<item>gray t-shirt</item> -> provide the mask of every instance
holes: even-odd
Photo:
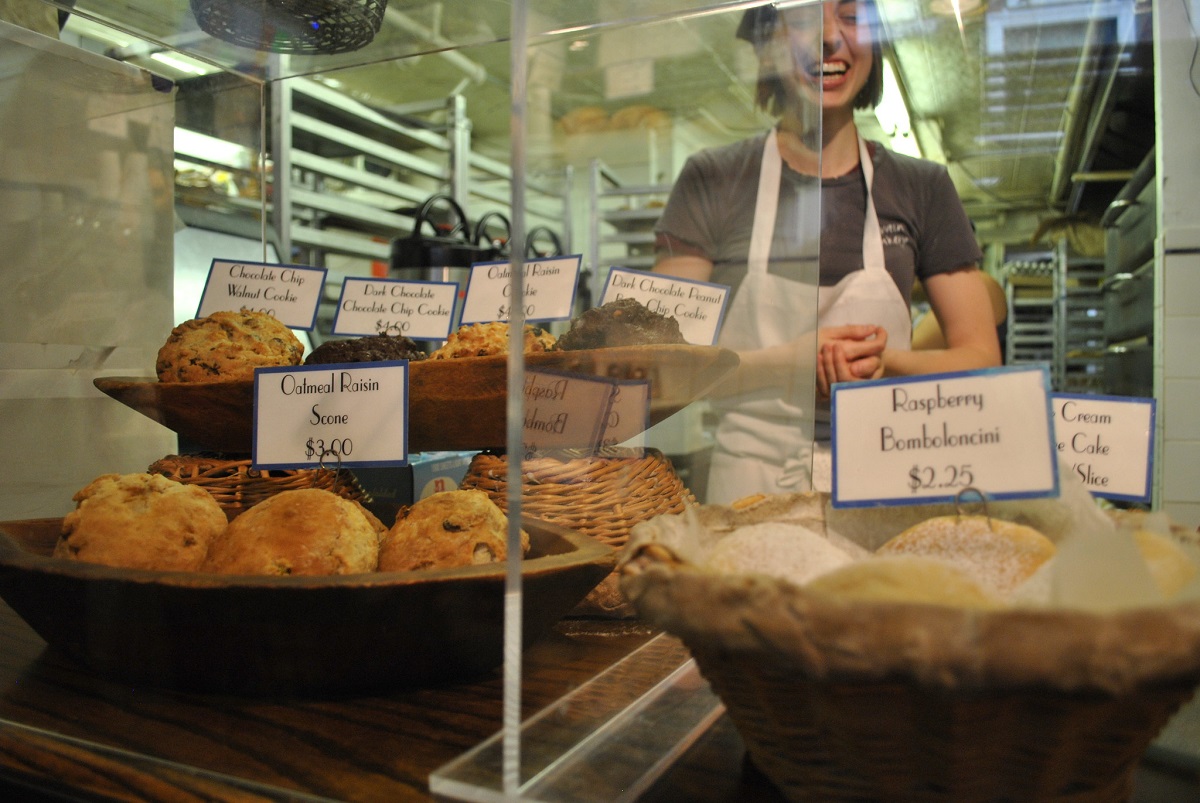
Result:
[[[935,163],[898,154],[869,142],[874,168],[873,196],[883,236],[886,266],[905,299],[910,298],[914,280],[979,262],[983,254],[945,167]],[[706,257],[714,264],[712,282],[737,288],[745,274],[766,133],[731,145],[701,151],[688,158],[674,186],[657,227],[659,254],[680,248]],[[839,178],[822,180],[819,199],[816,178],[799,174],[784,164],[769,271],[812,283],[818,239],[820,285],[833,286],[846,275],[862,268],[862,234],[865,216],[866,190],[861,168]]]

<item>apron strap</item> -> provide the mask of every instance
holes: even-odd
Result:
[[[773,240],[778,206],[778,198],[782,172],[782,160],[778,148],[776,131],[773,127],[767,136],[763,151],[754,217],[752,227],[747,266],[748,275],[766,275],[769,255]]]
[[[866,188],[866,204],[863,233],[863,266],[865,270],[886,273],[886,267],[881,229],[873,200],[873,164],[864,139],[860,133],[857,138],[861,165]]]

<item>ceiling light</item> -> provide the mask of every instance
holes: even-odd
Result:
[[[930,0],[930,11],[936,14],[958,18],[978,11],[985,7],[985,0]]]

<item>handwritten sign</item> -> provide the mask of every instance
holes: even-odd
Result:
[[[458,287],[456,282],[412,281],[349,277],[344,281],[332,329],[332,334],[364,336],[384,333],[405,336],[415,339],[445,340],[450,334]]]
[[[311,330],[315,327],[318,308],[327,271],[323,268],[316,268],[305,266],[258,263],[213,259],[196,317],[204,317],[219,311],[251,310],[270,314],[291,329]]]
[[[685,340],[693,345],[712,345],[716,343],[729,297],[729,286],[682,279],[666,275],[612,267],[601,298],[601,304],[625,298],[634,298],[652,311],[676,319]]]
[[[287,368],[259,368],[254,377],[254,425],[252,465],[260,469],[384,467],[408,464],[408,360],[367,363],[330,364]]]
[[[573,310],[581,261],[581,255],[526,260],[523,264],[523,312],[526,321],[569,320]],[[513,311],[511,294],[512,264],[507,262],[473,264],[469,275],[461,322],[467,324],[510,320]]]
[[[1053,420],[1057,451],[1063,460],[1094,495],[1121,500],[1143,502],[1151,501],[1151,490],[1156,404],[1154,399],[1060,393],[1052,395]]]
[[[1049,373],[1044,367],[1019,367],[838,384],[834,386],[832,399],[833,449],[833,503],[834,507],[949,502],[969,487],[997,500],[1059,495],[1059,482],[1049,398]]]
[[[607,425],[614,395],[615,380],[540,369],[531,369],[526,372],[524,388],[524,405],[523,444],[526,455],[562,449],[596,448]]]

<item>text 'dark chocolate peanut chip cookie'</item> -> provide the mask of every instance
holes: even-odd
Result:
[[[226,516],[214,498],[202,488],[186,485],[156,474],[102,474],[75,494],[76,509],[64,517],[61,535],[53,554],[57,557],[117,567],[163,571],[191,571],[199,568],[211,544],[226,528]]]
[[[182,323],[175,327],[158,353],[156,371],[161,382],[196,382],[250,380],[256,367],[300,366],[305,347],[289,328],[269,314],[251,311],[229,312],[223,311]]]
[[[401,514],[383,540],[380,551],[379,571],[406,571],[418,569],[448,568],[500,562],[507,559],[507,517],[485,492],[473,489],[436,493],[417,502]],[[528,534],[521,532],[522,552],[527,552],[529,545]]]

